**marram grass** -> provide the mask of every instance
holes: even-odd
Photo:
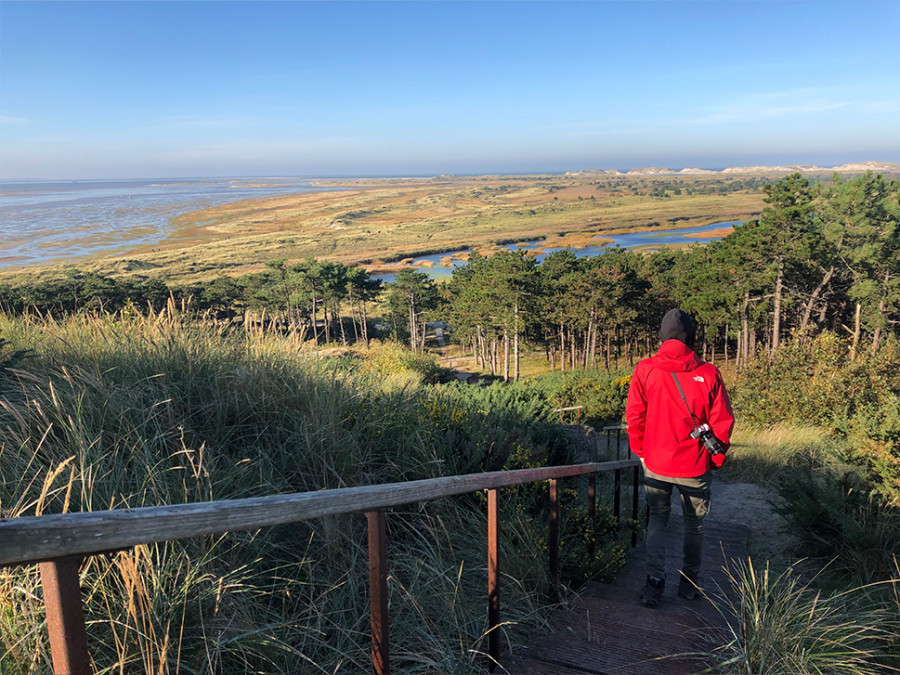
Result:
[[[817,590],[808,582],[803,582],[793,567],[777,575],[768,568],[755,566],[750,559],[734,566],[728,573],[728,589],[711,598],[726,620],[729,629],[716,640],[721,646],[711,655],[716,663],[714,672],[742,675],[884,675],[898,671],[897,633],[900,628],[900,580],[896,579],[829,594]]]
[[[518,419],[494,410],[488,415],[446,395],[437,401],[413,382],[385,389],[374,375],[350,375],[299,349],[295,341],[275,335],[249,336],[182,319],[172,309],[152,318],[0,318],[0,335],[31,355],[0,375],[0,517],[226,499],[432,477],[476,470],[488,451],[501,451],[504,427],[517,429]],[[92,656],[97,673],[359,673],[370,669],[365,518],[345,515],[260,530],[143,546],[87,561],[80,569]],[[482,672],[486,667],[486,516],[477,496],[462,496],[398,508],[388,516],[392,647],[394,672]],[[47,672],[50,662],[36,567],[0,569],[0,674]],[[529,582],[504,584],[503,634],[507,645],[523,627],[544,621],[541,607],[548,580],[540,537],[522,536],[510,526],[504,529],[504,567]],[[521,435],[516,442],[540,451],[537,442]]]

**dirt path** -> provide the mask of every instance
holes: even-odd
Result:
[[[793,561],[788,552],[792,545],[792,539],[786,529],[785,521],[774,509],[773,503],[777,503],[777,495],[760,485],[751,483],[727,482],[716,478],[713,483],[710,515],[707,518],[717,523],[736,523],[749,527],[748,555],[758,566],[769,560],[774,569],[781,570],[790,565]]]

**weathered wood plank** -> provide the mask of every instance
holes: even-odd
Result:
[[[630,557],[625,567],[611,584],[591,583],[569,608],[557,610],[549,620],[556,632],[531,635],[524,647],[504,664],[511,675],[543,675],[549,673],[593,675],[684,675],[701,671],[709,665],[689,653],[708,653],[729,638],[724,616],[705,598],[689,601],[677,597],[677,572],[681,557],[682,526],[680,518],[673,517],[667,534],[668,548],[667,575],[674,582],[667,585],[663,602],[658,609],[643,608],[638,597],[646,575],[643,543]],[[726,569],[734,560],[746,559],[749,530],[743,524],[710,520],[705,523],[704,556],[705,589],[715,597],[728,588]]]
[[[455,476],[398,483],[222,501],[92,512],[0,519],[0,565],[36,562],[72,555],[87,555],[101,551],[133,547],[137,545],[268,526],[345,513],[374,510],[481,490],[501,488],[531,482],[609,471],[638,464],[636,459],[619,461]]]
[[[541,635],[529,643],[529,650],[537,656],[535,661],[573,669],[577,672],[607,675],[689,675],[704,669],[704,662],[698,659],[651,655],[644,649],[645,645],[635,642],[609,641],[602,644],[590,641],[562,637],[558,635]],[[511,673],[525,675],[532,673],[533,662],[529,662],[522,670],[510,669]],[[679,646],[667,643],[672,650],[668,654],[675,654],[685,651],[685,645]]]

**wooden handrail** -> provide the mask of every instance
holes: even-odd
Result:
[[[325,516],[380,509],[464,493],[637,466],[638,460],[621,461],[471,474],[387,484],[334,489],[263,497],[93,512],[75,513],[0,519],[0,565],[37,562],[73,555],[87,555],[145,544],[302,521]]]
[[[577,411],[576,425],[581,423],[582,412],[586,406],[580,405],[578,406],[574,406],[559,408],[552,410],[551,413],[559,413],[560,423],[562,423],[563,417],[563,413],[566,412]]]
[[[615,461],[463,475],[388,484],[345,488],[253,498],[93,512],[0,519],[0,567],[40,562],[54,667],[56,674],[89,675],[90,667],[77,571],[80,560],[86,556],[151,543],[301,521],[331,515],[365,511],[369,520],[370,582],[373,672],[379,675],[390,673],[388,636],[384,508],[483,490],[489,491],[488,580],[490,653],[493,668],[499,656],[499,541],[498,488],[548,480],[551,485],[551,593],[555,593],[558,580],[558,508],[556,484],[560,478],[614,471],[618,490],[620,470],[634,467],[634,515],[637,519],[638,460]],[[590,509],[593,513],[594,490],[590,491]],[[619,518],[617,493],[615,516]]]

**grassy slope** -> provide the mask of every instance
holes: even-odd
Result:
[[[419,254],[470,247],[488,249],[499,241],[546,238],[546,245],[583,247],[598,234],[746,219],[763,209],[762,191],[742,191],[725,194],[686,194],[686,188],[725,184],[729,180],[718,177],[613,177],[581,176],[488,177],[443,179],[358,181],[342,183],[346,190],[248,200],[183,215],[173,220],[176,230],[167,241],[121,253],[80,267],[118,275],[160,276],[185,281],[256,271],[273,259],[298,260],[309,256],[383,270],[385,262]],[[650,197],[650,191],[675,181],[684,189],[681,195]]]
[[[334,369],[279,335],[222,334],[217,326],[182,320],[172,308],[158,316],[123,318],[70,317],[60,322],[0,316],[0,333],[17,349],[34,350],[15,373],[0,372],[0,517],[242,497],[425,478],[479,470],[483,458],[515,452],[529,458],[547,449],[557,431],[531,421],[509,406],[484,407],[453,392],[432,392],[403,377],[402,357],[387,347],[369,375],[361,362],[352,374]],[[160,544],[91,559],[83,571],[89,637],[96,663],[110,672],[296,672],[359,673],[369,668],[367,565],[364,518],[348,515],[243,533]],[[485,511],[476,494],[391,509],[390,519],[392,661],[397,672],[484,672]],[[504,573],[519,582],[504,587],[504,640],[524,629],[514,625],[541,623],[547,576],[543,547],[546,528],[512,494],[504,492]],[[19,567],[0,577],[0,645],[0,673],[47,672],[49,665],[38,578],[33,568]]]

